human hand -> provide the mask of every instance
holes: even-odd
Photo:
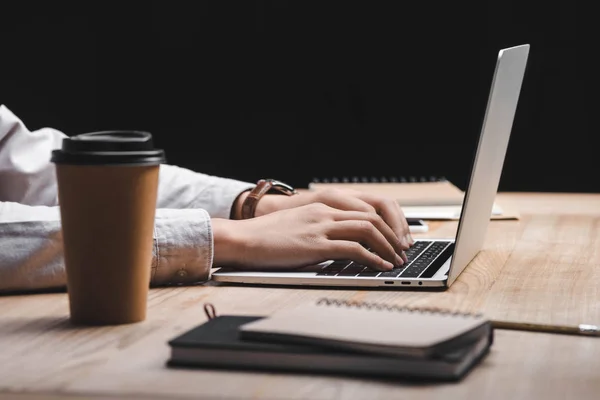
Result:
[[[306,191],[294,196],[266,195],[259,201],[256,213],[257,217],[275,211],[292,208],[315,203],[322,203],[337,209],[349,211],[356,211],[378,214],[392,230],[400,242],[403,250],[406,250],[415,243],[410,233],[409,227],[403,212],[396,200],[354,190],[328,189],[317,191]],[[400,255],[407,261],[404,251]]]
[[[214,265],[219,266],[275,268],[295,268],[314,264],[333,259],[349,259],[376,270],[386,271],[404,264],[404,260],[398,255],[403,252],[404,246],[392,229],[377,213],[357,210],[344,210],[313,202],[309,204],[277,211],[250,219],[244,220],[212,219],[214,243]],[[361,243],[374,251],[367,250]]]

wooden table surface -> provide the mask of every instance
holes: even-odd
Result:
[[[461,382],[452,384],[418,385],[351,378],[286,374],[168,369],[165,364],[169,356],[168,340],[206,320],[203,303],[212,302],[219,313],[264,314],[302,302],[312,302],[321,297],[382,302],[401,305],[434,306],[463,311],[482,311],[491,318],[561,324],[600,323],[600,195],[578,194],[504,194],[498,196],[500,202],[517,208],[523,217],[517,221],[492,221],[483,250],[448,291],[442,292],[422,292],[391,290],[304,289],[228,286],[210,283],[201,286],[152,289],[149,298],[148,319],[142,323],[116,327],[76,328],[69,325],[66,293],[7,296],[0,297],[0,397],[23,399],[58,399],[65,395],[94,395],[98,398],[174,398],[365,399],[409,398],[414,399],[600,399],[600,338],[594,338],[525,332],[497,331],[491,354]],[[435,222],[424,236],[439,237],[453,236],[456,222]]]

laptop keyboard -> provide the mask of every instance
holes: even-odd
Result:
[[[346,260],[336,260],[316,274],[320,276],[361,277],[372,277],[389,279],[400,278],[431,278],[452,253],[454,249],[454,243],[446,241],[428,241],[418,240],[410,249],[406,251],[408,262],[403,265],[386,272],[376,271],[358,263]]]

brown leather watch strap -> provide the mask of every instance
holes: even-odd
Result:
[[[262,179],[257,182],[257,185],[249,193],[242,205],[241,214],[241,219],[247,219],[254,218],[257,205],[260,199],[271,190],[275,190],[279,193],[287,195],[292,195],[297,193],[295,189],[288,185],[282,182],[270,179]]]

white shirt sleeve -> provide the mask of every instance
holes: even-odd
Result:
[[[6,106],[0,105],[0,291],[16,291],[63,287],[66,283],[62,250],[62,241],[56,182],[54,166],[50,161],[51,151],[60,146],[65,135],[55,129],[45,128],[31,132]],[[170,165],[161,165],[159,180],[158,208],[156,212],[151,280],[152,285],[200,283],[208,279],[213,257],[213,243],[211,217],[228,218],[234,201],[240,193],[253,187],[250,183],[206,175]]]
[[[54,165],[50,163],[51,152],[54,148],[59,148],[65,135],[55,129],[45,128],[31,132],[25,126],[5,105],[0,105],[0,201],[9,201],[32,205],[42,205],[53,206],[58,204],[56,181],[54,170]]]

